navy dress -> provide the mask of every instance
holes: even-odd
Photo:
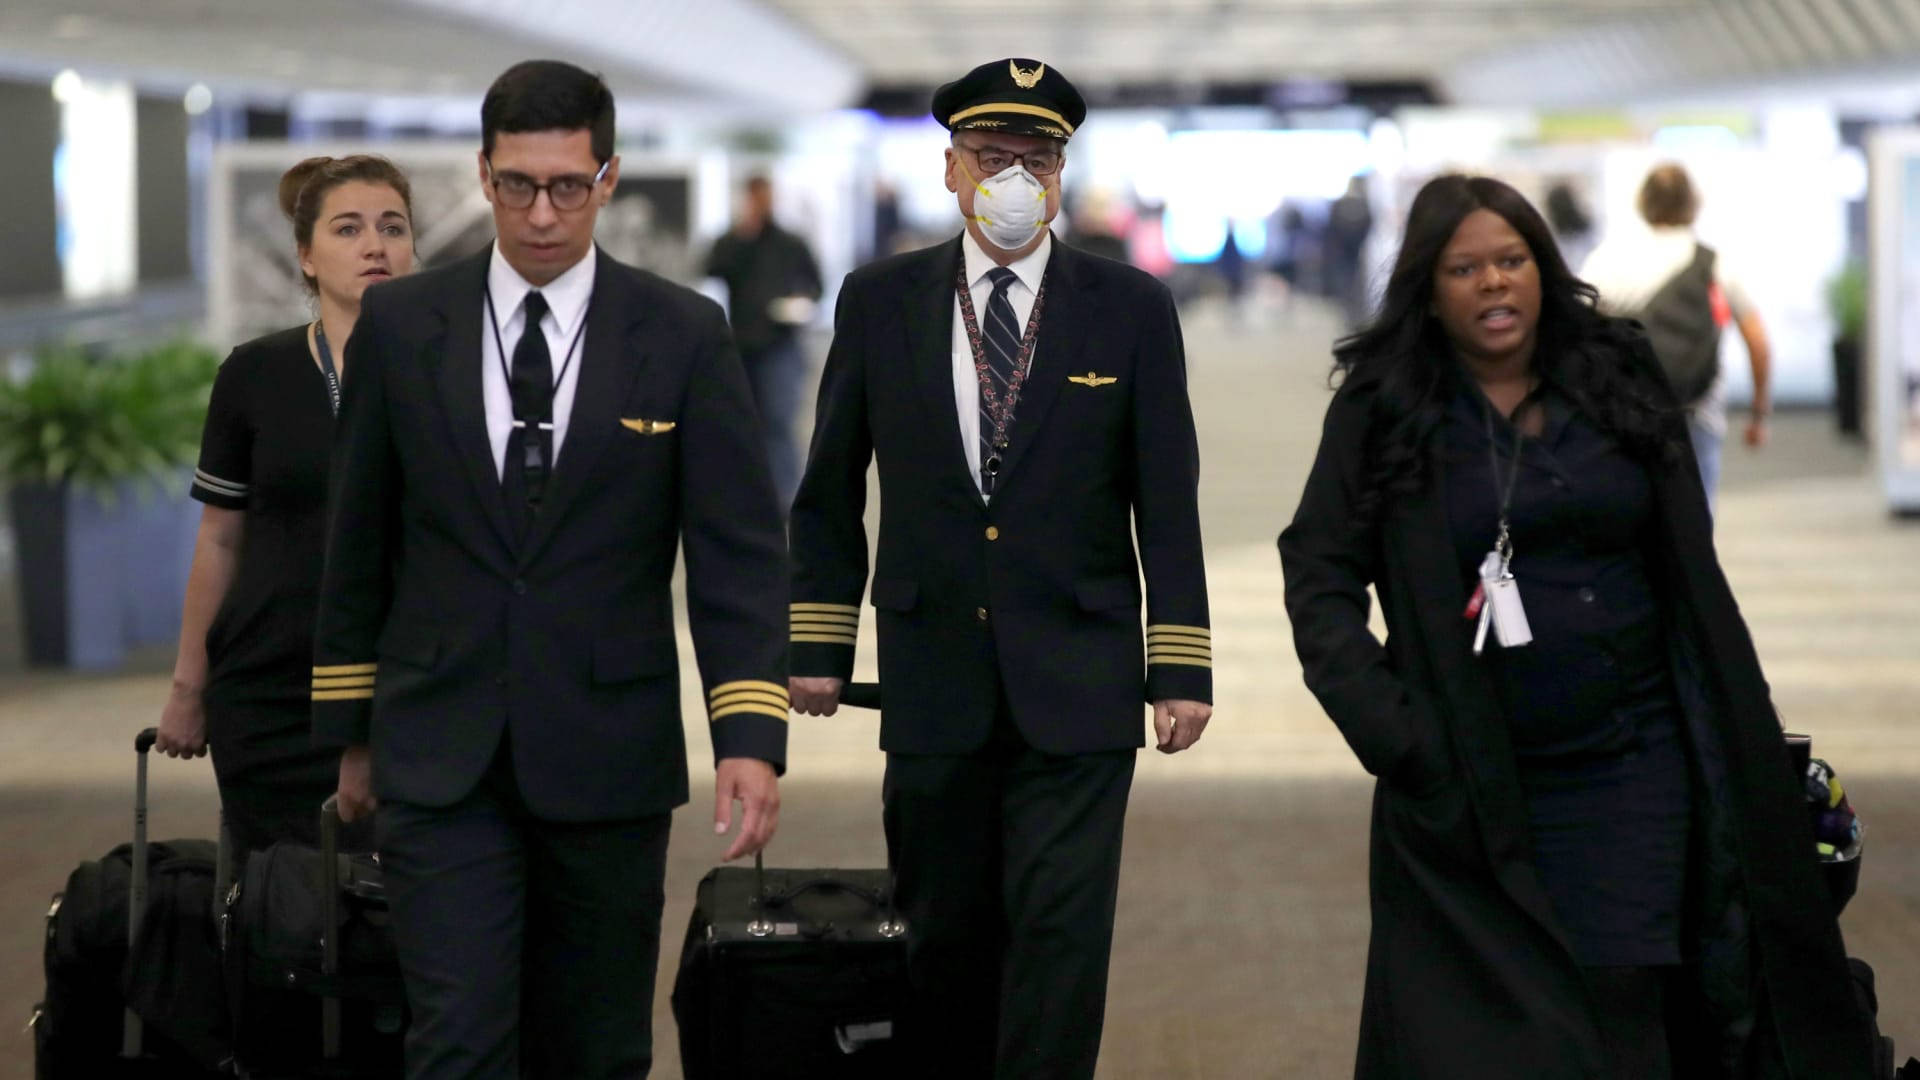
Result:
[[[1557,393],[1546,389],[1526,406],[1545,410],[1542,434],[1523,439],[1509,518],[1517,583],[1534,638],[1526,647],[1500,648],[1490,635],[1482,661],[1488,665],[1508,719],[1531,826],[1533,862],[1579,962],[1590,967],[1679,964],[1690,808],[1689,769],[1659,599],[1651,582],[1646,546],[1656,534],[1651,482],[1644,468]],[[1464,376],[1448,404],[1441,432],[1451,536],[1466,595],[1496,537],[1499,505],[1495,476],[1505,480],[1513,467],[1514,428]]]

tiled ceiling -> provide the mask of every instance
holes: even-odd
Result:
[[[975,62],[1010,55],[1050,59],[1077,81],[1256,80],[1293,76],[1392,79],[1437,77],[1472,58],[1560,34],[1662,15],[1676,7],[1675,0],[769,0],[854,57],[874,82],[918,84],[948,78]]]
[[[621,96],[759,101],[803,109],[842,105],[858,94],[860,73],[844,56],[753,0],[0,0],[0,71],[47,73],[69,65],[89,75],[126,77],[154,87],[197,83],[265,94],[306,91],[409,95],[479,94],[502,69],[528,57],[557,56],[600,70]],[[773,55],[803,79],[803,87],[781,86],[767,75]]]
[[[1010,55],[1047,59],[1084,85],[1338,78],[1430,81],[1457,101],[1510,104],[1624,101],[1692,89],[1809,74],[1842,75],[1865,68],[1920,67],[1920,0],[766,0],[847,53],[879,84],[921,85],[944,80],[980,61]]]

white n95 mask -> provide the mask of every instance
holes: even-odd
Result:
[[[973,219],[990,242],[1004,250],[1015,251],[1031,241],[1045,224],[1047,192],[1043,184],[1021,165],[1014,165],[982,181],[973,181],[976,192]]]

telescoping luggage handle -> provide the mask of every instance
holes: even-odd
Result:
[[[341,825],[336,796],[330,796],[322,803],[320,828],[323,872],[322,888],[323,906],[322,973],[331,980],[338,975],[340,960],[338,833]],[[341,1052],[341,997],[327,994],[321,998],[322,1024],[322,1055],[325,1060],[338,1060]]]
[[[755,879],[754,906],[757,913],[746,929],[754,938],[773,935],[775,925],[770,916],[771,911],[789,904],[805,892],[830,888],[850,891],[885,909],[885,916],[877,931],[885,938],[896,938],[906,933],[905,924],[899,919],[895,904],[895,887],[891,881],[883,896],[841,883],[819,880],[804,882],[776,894],[767,887],[762,853],[756,852],[754,865]],[[848,707],[879,709],[881,704],[880,685],[875,682],[850,682],[843,687],[840,702]]]
[[[137,940],[149,892],[148,801],[148,755],[157,741],[157,728],[149,727],[140,731],[135,737],[136,773],[129,901],[128,953],[136,956]],[[213,914],[217,926],[223,913],[223,901],[232,880],[233,859],[224,808],[222,808],[217,843],[215,887],[213,893]],[[144,1050],[144,1026],[138,1015],[129,1006],[123,1017],[122,1058],[134,1059],[141,1057]]]

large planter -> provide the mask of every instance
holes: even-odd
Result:
[[[28,664],[94,671],[118,668],[130,648],[167,642],[178,634],[199,515],[198,505],[182,494],[187,488],[182,478],[159,491],[152,483],[124,482],[111,500],[71,486],[19,485],[9,491]]]
[[[1862,347],[1857,339],[1841,337],[1833,340],[1832,349],[1835,395],[1835,414],[1838,431],[1843,435],[1858,436],[1862,434],[1862,404],[1861,381]]]

